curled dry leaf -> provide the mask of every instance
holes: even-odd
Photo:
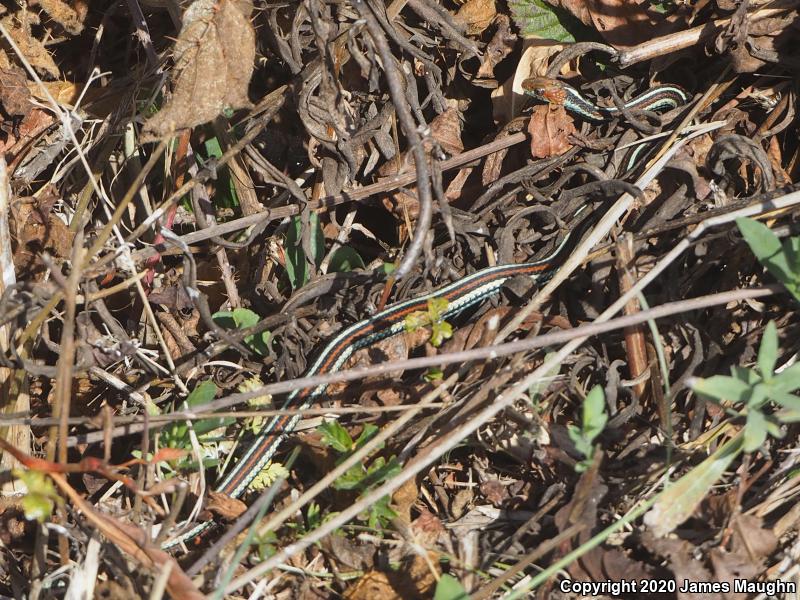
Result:
[[[461,114],[454,108],[449,108],[435,118],[430,124],[430,138],[436,141],[439,147],[449,154],[454,155],[463,152],[463,144],[461,140]],[[417,217],[419,205],[416,195],[416,187],[411,187],[413,195],[402,191],[393,192],[382,199],[383,205],[400,219],[404,221],[406,213],[412,220]],[[413,156],[409,150],[385,163],[379,171],[379,175],[383,177],[406,173],[413,168]],[[426,141],[424,147],[426,154],[432,153],[432,144]]]
[[[478,77],[483,79],[494,78],[494,67],[510,54],[514,50],[518,37],[511,27],[511,20],[505,15],[498,15],[495,20],[497,24],[496,30],[484,53],[484,59],[478,71]]]
[[[27,117],[30,113],[33,106],[31,102],[31,95],[27,87],[27,82],[24,71],[17,66],[11,65],[8,69],[0,68],[0,102],[2,105],[2,109],[6,116],[19,119]]]
[[[609,43],[619,48],[632,46],[667,32],[664,26],[666,22],[654,23],[646,9],[645,3],[640,3],[627,0],[547,0],[549,4],[562,8],[570,13],[585,25],[592,27]]]
[[[395,591],[392,586],[387,575],[381,572],[373,570],[368,572],[358,579],[355,584],[350,587],[343,593],[343,597],[347,600],[365,600],[375,598],[381,598],[384,600],[392,600],[400,597]]]
[[[478,35],[488,28],[494,19],[497,13],[495,4],[495,0],[469,0],[461,6],[455,18],[456,21],[465,25],[467,34],[470,35]]]
[[[162,137],[180,129],[191,128],[213,120],[226,108],[236,109],[250,106],[247,92],[255,61],[255,33],[249,18],[253,7],[252,0],[197,0],[185,11],[181,31],[175,46],[175,64],[172,74],[173,93],[163,108],[144,125],[145,136]]]
[[[81,0],[73,2],[74,7],[61,0],[38,0],[39,5],[50,17],[54,21],[63,27],[65,31],[73,35],[79,34],[83,29],[84,25],[84,21],[88,12],[88,4]]]
[[[211,491],[209,494],[209,500],[206,508],[216,514],[228,519],[235,519],[245,512],[247,506],[241,501],[222,493]]]
[[[21,27],[16,19],[10,16],[5,16],[0,21],[32,67],[41,75],[46,75],[54,79],[59,79],[60,72],[55,62],[45,46]],[[10,58],[4,51],[0,51],[0,66],[6,68],[18,62],[16,57]]]
[[[568,137],[576,133],[574,122],[562,106],[538,106],[533,110],[528,129],[531,139],[531,153],[534,158],[546,158],[561,155],[572,147]]]
[[[40,258],[44,251],[56,257],[63,258],[70,257],[74,234],[52,210],[58,198],[55,190],[48,189],[47,193],[41,194],[38,199],[17,203],[12,208],[12,215],[14,220],[15,236],[17,243],[13,253],[13,259],[18,275],[24,275],[39,280],[44,274],[46,267]]]

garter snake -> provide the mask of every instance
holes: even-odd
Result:
[[[405,316],[418,311],[427,311],[428,299],[444,298],[448,305],[441,314],[442,318],[450,317],[498,293],[506,282],[516,277],[527,277],[539,284],[549,279],[562,263],[562,259],[571,246],[570,240],[580,238],[593,219],[585,218],[576,229],[569,233],[547,257],[531,262],[501,265],[485,268],[429,293],[394,304],[342,330],[325,346],[305,372],[304,377],[337,372],[354,352],[378,341],[399,334],[405,330]],[[241,496],[271,459],[286,436],[294,429],[302,416],[296,413],[291,415],[278,415],[268,421],[230,471],[218,485],[217,491],[235,498]],[[292,391],[280,409],[306,409],[325,392],[326,384],[315,388]],[[196,525],[165,543],[163,548],[170,548],[197,538],[213,527],[214,521],[207,521]]]
[[[577,230],[568,234],[549,256],[536,261],[518,264],[499,265],[483,269],[427,294],[397,303],[342,330],[321,351],[303,375],[310,376],[337,372],[355,351],[405,331],[405,316],[418,311],[426,311],[429,298],[444,298],[448,307],[441,313],[442,318],[450,317],[498,293],[507,281],[516,277],[527,277],[537,283],[545,282],[560,266],[570,239],[581,235]],[[234,498],[241,496],[272,458],[286,436],[292,432],[302,416],[296,413],[291,415],[278,415],[268,421],[233,467],[218,485],[217,491]],[[619,115],[619,109],[614,107],[599,107],[587,100],[571,86],[555,80],[540,78],[531,78],[522,83],[526,93],[546,102],[563,105],[567,109],[590,121],[605,121]],[[689,96],[680,87],[669,85],[651,89],[625,104],[626,109],[649,110],[672,109],[686,102]],[[306,409],[325,392],[326,384],[315,388],[296,390],[288,395],[281,409]],[[213,527],[214,521],[207,521],[196,525],[167,542],[163,547],[170,548],[197,538]],[[578,229],[583,230],[592,219],[584,219]]]
[[[615,106],[609,107],[597,105],[587,99],[573,87],[561,81],[543,77],[533,77],[522,81],[522,87],[526,94],[545,102],[556,105],[562,105],[566,109],[586,120],[597,123],[607,121],[622,114],[622,110]],[[689,94],[678,85],[659,85],[642,93],[625,103],[622,108],[626,110],[644,110],[648,111],[671,110],[685,104],[690,98]]]

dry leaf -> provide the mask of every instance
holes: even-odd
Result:
[[[27,82],[24,71],[18,67],[13,65],[6,69],[0,68],[0,103],[2,103],[2,108],[6,116],[20,118],[26,118],[30,113],[32,108],[31,95],[27,87]]]
[[[452,155],[460,154],[464,148],[461,138],[461,114],[454,108],[448,108],[430,122],[430,138],[434,139],[442,150]],[[404,222],[406,213],[411,220],[416,218],[419,206],[415,186],[409,186],[410,194],[397,190],[382,199],[383,205],[400,219]],[[379,175],[383,177],[406,173],[414,169],[413,153],[409,150],[384,164],[379,170]],[[426,154],[431,153],[432,145],[426,141],[424,148]]]
[[[46,269],[40,255],[45,251],[56,257],[66,258],[70,256],[74,235],[60,218],[52,212],[53,205],[58,198],[57,191],[53,189],[30,202],[21,202],[14,205],[12,209],[17,244],[13,253],[15,268],[20,276],[40,278]]]
[[[10,16],[6,16],[0,21],[25,57],[31,65],[39,74],[43,74],[55,79],[59,78],[60,72],[50,53],[42,43],[20,27],[17,20]],[[16,64],[18,60],[16,56],[10,56],[1,50],[0,66],[7,68],[12,64]]]
[[[196,0],[185,12],[181,31],[175,46],[175,64],[172,74],[173,93],[163,108],[145,124],[144,134],[155,137],[166,136],[177,130],[194,127],[213,120],[226,108],[237,109],[250,106],[247,92],[255,61],[255,33],[249,19],[253,6],[251,0]]]
[[[497,13],[494,0],[468,0],[461,7],[456,15],[454,20],[465,25],[467,34],[475,36],[480,34],[491,24]]]
[[[484,53],[484,59],[479,69],[477,74],[479,78],[485,79],[494,78],[494,67],[499,63],[515,49],[518,36],[512,29],[510,19],[505,15],[498,15],[496,18],[497,27],[495,32]]]
[[[212,491],[210,491],[208,503],[206,508],[212,512],[227,519],[235,519],[245,512],[247,508],[246,504],[240,500],[231,497],[226,494]]]
[[[575,134],[576,130],[572,119],[567,113],[563,106],[542,105],[537,107],[533,110],[528,129],[531,139],[531,153],[534,158],[547,158],[560,155],[570,149],[572,145],[569,140],[569,136]]]
[[[383,600],[392,600],[400,598],[393,588],[386,574],[374,570],[368,572],[363,576],[352,586],[344,592],[343,597],[347,600],[371,600],[375,598],[380,598]]]
[[[83,30],[85,17],[88,11],[88,6],[85,2],[79,1],[74,2],[75,6],[74,8],[61,0],[38,0],[39,5],[49,16],[66,30],[70,34],[77,35]]]

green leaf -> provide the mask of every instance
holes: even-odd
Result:
[[[747,453],[753,452],[762,446],[766,438],[767,434],[766,420],[764,415],[760,410],[754,409],[748,410],[744,434],[743,450]]]
[[[362,269],[366,266],[360,255],[352,248],[348,246],[343,246],[338,248],[332,253],[329,265],[329,271],[334,272],[349,272],[358,269]]]
[[[247,308],[238,308],[231,311],[218,311],[212,315],[212,319],[221,326],[230,329],[245,329],[257,325],[261,318],[258,314]],[[272,334],[268,331],[264,331],[257,334],[247,336],[244,340],[245,344],[251,349],[262,356],[268,355],[270,349],[269,345]]]
[[[774,401],[783,407],[800,413],[800,397],[777,390],[770,390],[769,396]]]
[[[602,431],[608,419],[605,409],[606,408],[603,388],[597,385],[592,388],[584,401],[582,414],[583,422],[583,432],[590,442],[594,440]]]
[[[398,515],[390,508],[389,504],[390,500],[389,496],[385,496],[369,507],[369,514],[368,525],[373,529],[383,529],[393,519]]]
[[[428,311],[431,321],[434,322],[441,321],[449,305],[448,299],[441,297],[429,298],[427,302]]]
[[[23,483],[27,491],[23,497],[21,503],[25,517],[29,520],[35,520],[41,523],[49,520],[56,502],[60,502],[60,498],[51,479],[41,471],[14,469],[11,473]]]
[[[800,388],[800,363],[796,363],[786,368],[776,375],[770,383],[772,390],[783,392],[791,392]]]
[[[755,370],[737,366],[731,366],[731,375],[736,379],[740,380],[750,386],[752,386],[761,381],[761,377]]]
[[[292,289],[298,289],[307,283],[310,277],[305,253],[302,246],[302,220],[300,216],[294,216],[292,220],[286,235],[285,247],[286,261],[285,265]],[[312,230],[309,242],[312,262],[318,267],[324,256],[325,242],[320,223],[318,213],[311,213],[309,217],[309,223]]]
[[[367,475],[361,485],[366,489],[372,486],[380,484],[400,473],[402,468],[396,457],[392,456],[389,461],[385,461],[382,457],[378,457],[372,462],[367,470]]]
[[[206,380],[197,384],[187,398],[186,402],[189,407],[193,407],[209,403],[213,400],[219,388],[210,380]]]
[[[782,245],[779,239],[766,225],[752,219],[738,218],[736,222],[745,240],[754,254],[762,265],[767,269],[769,273],[785,286],[789,292],[793,294],[800,301],[800,272],[793,270],[790,264],[790,256],[792,264],[796,264],[796,257],[792,252],[792,245]],[[785,253],[787,248],[791,254]]]
[[[780,423],[776,419],[773,414],[766,418],[765,423],[766,429],[769,435],[777,439],[781,439],[786,435],[781,429]]]
[[[339,490],[358,490],[362,489],[362,483],[365,477],[365,468],[361,465],[354,465],[334,481],[333,488]]]
[[[745,402],[753,390],[748,384],[738,379],[727,376],[717,375],[709,378],[693,380],[692,388],[695,392],[707,397],[720,401]]]
[[[434,367],[430,367],[424,375],[424,379],[428,382],[442,381],[444,373],[440,368]]]
[[[720,479],[734,459],[738,456],[742,449],[743,436],[739,436],[721,447],[696,467],[687,473],[661,493],[651,509],[644,517],[644,521],[657,537],[664,537],[689,518],[714,484]]]
[[[308,532],[318,527],[322,522],[321,510],[318,503],[311,501],[308,506],[306,517],[307,526]]]
[[[337,452],[342,453],[346,453],[351,451],[353,447],[353,441],[347,430],[343,428],[339,422],[335,420],[323,422],[317,429],[320,433],[322,437],[322,442],[332,448]]]
[[[353,444],[353,449],[359,449],[363,446],[378,433],[379,429],[377,426],[370,424],[366,424],[363,429],[361,433],[358,437]]]
[[[382,267],[382,269],[385,275],[389,276],[395,271],[397,267],[398,266],[393,263],[385,262],[383,262]]]
[[[784,240],[782,247],[787,258],[787,262],[790,268],[791,272],[796,274],[800,273],[800,236],[794,236]]]
[[[766,380],[771,379],[773,375],[775,365],[777,360],[778,346],[778,340],[777,329],[774,322],[771,319],[765,328],[759,349],[757,361],[761,375]]]
[[[406,316],[404,319],[404,328],[406,332],[412,333],[430,323],[430,319],[427,313],[420,311],[414,311]]]
[[[568,436],[575,446],[577,452],[581,454],[582,456],[587,457],[591,455],[593,450],[593,447],[591,443],[583,434],[582,430],[573,424],[568,424],[567,427]]]
[[[437,584],[434,596],[434,600],[467,600],[469,595],[457,579],[448,574],[443,574]]]
[[[284,465],[270,460],[264,466],[259,473],[250,484],[249,488],[256,491],[266,489],[276,481],[280,479],[285,479],[289,477],[289,472]]]
[[[445,340],[451,338],[453,334],[452,326],[445,321],[438,321],[433,323],[431,330],[431,343],[433,346],[438,348]]]
[[[524,36],[559,41],[563,43],[571,43],[577,41],[572,32],[582,33],[589,29],[565,11],[552,7],[542,0],[509,0],[508,4],[515,22]]]
[[[217,171],[216,183],[213,194],[212,201],[215,206],[226,208],[234,208],[239,206],[239,201],[235,186],[228,167],[220,167]],[[199,165],[203,166],[202,159],[218,159],[223,155],[223,151],[217,137],[213,137],[206,140],[203,147],[204,153],[199,153],[197,157]]]

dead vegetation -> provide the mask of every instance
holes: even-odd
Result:
[[[800,242],[798,216],[797,2],[674,2],[487,0],[311,0],[81,1],[39,0],[0,8],[0,203],[2,443],[5,496],[0,503],[0,594],[13,597],[198,598],[518,598],[620,597],[736,600],[785,593],[798,583],[798,480]],[[290,436],[238,499],[223,482],[256,437],[277,424]],[[449,294],[396,321],[400,333],[349,353],[358,329],[396,324],[382,309],[448,285]],[[512,277],[492,296],[457,313],[471,275],[496,277],[496,266],[538,261],[529,277]],[[532,76],[569,83],[589,101],[580,108],[560,105],[571,91],[533,106],[521,83]],[[198,522],[214,522],[199,542],[164,549]],[[636,98],[665,97],[661,83],[687,95],[674,105],[635,104]],[[327,388],[306,409],[296,391]]]

